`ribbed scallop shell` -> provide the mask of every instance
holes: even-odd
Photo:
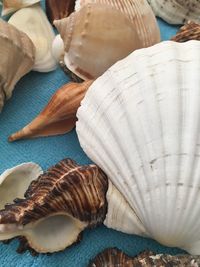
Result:
[[[2,16],[7,15],[13,12],[14,12],[19,9],[30,6],[39,2],[41,1],[39,0],[2,0],[1,2],[3,3]]]
[[[143,47],[150,46],[160,41],[160,36],[159,29],[152,11],[146,1],[131,0],[124,0],[122,5],[122,1],[120,1],[121,5],[115,5],[113,0],[109,3],[105,1],[98,1],[86,3],[79,11],[72,14],[67,18],[54,22],[64,42],[65,54],[64,60],[67,67],[78,76],[83,79],[92,79],[97,77],[110,67],[112,64],[128,55],[131,52],[136,49]]]
[[[188,21],[191,20],[196,22],[200,22],[200,1],[198,0],[148,0],[148,1],[152,8],[155,14],[155,15],[160,17],[166,21],[171,24],[183,24]]]
[[[12,92],[16,84],[20,79],[23,76],[31,70],[33,66],[35,58],[35,48],[32,42],[28,37],[28,36],[3,20],[0,20],[0,48],[1,46],[0,57],[1,61],[0,68],[0,112],[3,107],[5,100],[10,98],[12,96]]]
[[[36,56],[34,65],[33,70],[41,72],[48,72],[56,69],[57,65],[55,60],[52,54],[52,45],[55,35],[51,26],[44,12],[39,4],[29,7],[23,8],[18,11],[13,15],[11,17],[8,22],[13,25],[20,30],[27,34],[32,41],[35,46],[36,50]]]
[[[193,254],[200,254],[200,196],[199,192],[200,182],[200,55],[200,41],[191,41],[184,43],[169,41],[155,45],[150,48],[137,50],[129,56],[115,64],[91,85],[78,111],[77,131],[81,146],[88,156],[103,169],[113,183],[121,192],[137,215],[149,235],[164,245],[180,247]]]
[[[16,199],[19,198],[23,198],[26,191],[29,185],[32,181],[36,179],[42,174],[42,170],[40,166],[34,163],[30,162],[26,163],[24,163],[7,170],[3,172],[0,176],[0,209],[3,209],[6,204],[11,203]]]

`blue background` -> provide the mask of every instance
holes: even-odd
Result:
[[[6,104],[0,116],[0,173],[7,169],[23,162],[33,161],[41,165],[44,170],[57,162],[66,157],[72,158],[81,164],[88,164],[90,161],[81,149],[77,137],[75,130],[70,133],[63,136],[52,137],[32,140],[21,141],[14,143],[10,143],[6,140],[8,136],[22,127],[32,120],[41,110],[46,104],[54,92],[62,85],[68,82],[69,78],[63,73],[61,69],[46,74],[42,73],[32,72],[21,79],[16,86],[12,97]],[[21,256],[15,252],[17,245],[17,240],[8,245],[0,244],[0,267],[25,266],[43,266],[54,267],[58,266],[77,267],[86,267],[90,258],[93,258],[99,252],[108,247],[117,247],[132,255],[134,255],[144,250],[149,249],[161,253],[163,252],[175,254],[180,250],[167,248],[160,245],[154,241],[135,236],[126,235],[106,228],[102,226],[96,229],[84,231],[83,239],[81,243],[51,256],[41,255],[37,257],[32,257],[28,252]],[[178,27],[170,26],[159,19],[158,21],[161,30],[162,40],[167,40],[176,33]],[[44,7],[44,0],[42,4]]]

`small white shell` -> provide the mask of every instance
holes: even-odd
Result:
[[[168,41],[153,46],[149,48],[137,50],[124,59],[115,64],[91,85],[78,111],[77,131],[81,146],[86,153],[96,164],[102,168],[133,209],[147,232],[150,236],[162,244],[169,246],[174,246],[182,248],[192,254],[200,255],[200,196],[199,192],[200,184],[200,57],[200,41],[191,41],[184,43],[179,43]]]
[[[193,21],[200,23],[200,1],[198,0],[148,0],[148,1],[152,8],[156,16],[160,17],[166,21],[171,24],[183,24],[190,20]]]
[[[2,14],[0,15],[4,16],[14,12],[19,9],[30,6],[39,2],[41,1],[39,0],[3,0],[1,1],[3,5]]]
[[[30,7],[24,8],[18,11],[10,18],[8,22],[27,34],[34,44],[36,48],[36,55],[35,64],[33,70],[41,72],[48,72],[56,69],[57,65],[55,60],[52,54],[52,45],[55,35],[51,26],[44,12],[39,4]]]
[[[55,38],[52,45],[52,53],[57,62],[59,62],[62,58],[63,60],[64,54],[64,44],[62,39],[59,33]]]
[[[39,178],[37,177],[43,173],[43,172],[40,166],[34,163],[30,162],[26,163],[24,163],[7,170],[0,175],[0,209],[4,208],[5,204],[10,203],[12,203],[14,199],[19,198],[23,198],[26,191],[29,185],[33,180]]]

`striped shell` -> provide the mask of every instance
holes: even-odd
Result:
[[[80,239],[81,232],[87,227],[94,227],[104,220],[106,213],[106,200],[105,196],[108,187],[107,178],[103,172],[95,165],[83,166],[77,164],[72,160],[66,158],[51,168],[36,180],[32,182],[25,194],[25,199],[18,200],[18,203],[6,206],[5,209],[0,211],[0,240],[10,239],[17,236],[24,236],[27,240],[29,246],[36,251],[42,253],[59,251],[64,249]]]
[[[194,22],[188,22],[188,23],[181,27],[177,34],[173,37],[170,39],[177,42],[185,42],[191,40],[199,40],[200,42],[200,24],[198,24]]]

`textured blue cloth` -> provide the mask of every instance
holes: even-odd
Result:
[[[14,91],[13,96],[6,104],[0,117],[0,173],[7,169],[23,162],[32,161],[41,165],[44,170],[57,162],[66,157],[72,158],[81,164],[86,164],[91,162],[81,149],[77,138],[75,130],[70,133],[63,136],[54,137],[16,142],[11,144],[7,142],[7,137],[14,132],[32,120],[46,104],[53,93],[62,85],[69,81],[68,77],[59,68],[55,71],[47,74],[32,72],[25,76],[17,85]],[[17,241],[13,241],[11,244],[7,245],[0,244],[0,267],[25,266],[29,266],[40,267],[44,266],[53,267],[59,266],[76,267],[83,267],[87,266],[89,259],[93,257],[102,250],[108,247],[117,247],[132,255],[134,255],[146,249],[150,249],[156,252],[162,252],[175,253],[179,250],[166,248],[151,240],[135,236],[126,235],[106,228],[103,226],[97,229],[91,230],[85,230],[82,242],[68,249],[63,252],[57,253],[51,256],[41,255],[34,258],[28,252],[21,256],[16,253]],[[160,20],[159,21],[163,40],[166,40],[176,33],[177,27],[170,26]]]

